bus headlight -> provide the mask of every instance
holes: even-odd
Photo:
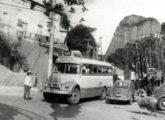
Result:
[[[48,84],[46,83],[44,83],[44,87],[48,87]]]
[[[124,99],[128,98],[126,97],[128,96],[123,96]]]
[[[65,88],[69,88],[69,84],[65,84]]]

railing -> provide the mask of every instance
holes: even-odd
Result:
[[[37,42],[41,45],[46,45],[48,48],[49,44],[50,41],[48,36],[45,36],[33,33],[28,32],[24,32],[24,38],[28,39],[33,40],[36,42]],[[54,42],[54,47],[61,49],[63,49],[67,50],[67,46],[63,43],[63,41],[59,39],[55,39]]]

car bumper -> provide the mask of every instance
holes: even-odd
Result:
[[[106,99],[114,101],[129,101],[130,99],[131,98],[118,97],[112,97],[114,98],[110,97],[106,97]]]

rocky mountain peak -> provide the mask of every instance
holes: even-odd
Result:
[[[146,18],[141,16],[135,15],[129,15],[131,16],[126,16],[120,23],[121,26],[133,26],[142,22],[146,20]]]
[[[145,36],[150,36],[148,35],[153,34],[161,31],[161,26],[159,22],[154,18],[146,18],[141,16],[135,15],[131,15],[127,16],[122,20],[121,21],[117,27],[112,39],[106,52],[105,57],[106,58],[112,53],[114,53],[116,49],[124,47],[125,44],[129,42],[131,43],[136,41],[137,40],[138,40]]]

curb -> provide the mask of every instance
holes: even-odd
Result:
[[[24,93],[24,87],[16,86],[0,86],[0,95],[11,96],[22,96]],[[40,92],[42,92],[37,88],[36,87],[31,89],[31,94],[36,94]]]

